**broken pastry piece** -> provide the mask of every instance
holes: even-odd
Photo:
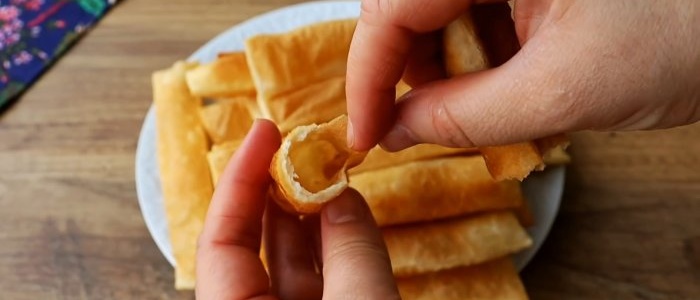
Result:
[[[537,146],[540,152],[543,156],[543,159],[546,165],[561,165],[570,163],[571,159],[570,155],[566,152],[566,148],[570,145],[570,141],[566,134],[561,134],[557,135],[539,139],[536,142]]]
[[[520,143],[498,146],[478,147],[484,157],[489,171],[494,179],[501,180],[515,179],[521,181],[525,179],[532,171],[544,169],[544,162],[542,156],[534,142],[524,142]]]
[[[503,146],[481,147],[479,149],[484,157],[490,173],[497,180],[516,179],[521,181],[528,176],[530,172],[543,170],[546,165],[557,165],[568,164],[572,158],[564,151],[569,144],[569,141],[565,134],[561,134],[536,140],[536,141],[513,144]]]
[[[346,142],[347,116],[343,115],[327,123],[319,125],[314,124],[295,128],[283,140],[280,148],[273,158],[270,170],[272,176],[276,183],[272,192],[273,197],[284,210],[302,214],[309,214],[318,212],[324,203],[340,195],[348,186],[348,180],[347,169],[359,164],[365,158],[366,152],[358,152],[348,148]]]

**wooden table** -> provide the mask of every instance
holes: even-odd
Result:
[[[147,0],[127,0],[120,4],[83,40],[62,59],[15,105],[0,117],[0,299],[192,299],[192,292],[175,292],[171,268],[155,246],[144,224],[137,201],[134,184],[134,155],[142,120],[151,102],[150,73],[188,55],[219,32],[249,17],[297,1],[283,0],[229,1]],[[700,299],[700,124],[692,126],[665,131],[640,133],[581,133],[573,136],[574,164],[569,168],[563,207],[551,235],[538,255],[522,274],[533,299]]]

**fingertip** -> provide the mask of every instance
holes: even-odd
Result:
[[[379,145],[385,150],[391,152],[396,152],[405,149],[414,145],[419,144],[414,137],[414,134],[406,127],[398,123],[397,123],[382,140]]]
[[[314,264],[315,256],[313,242],[313,232],[307,229],[297,215],[287,213],[274,202],[269,201],[264,225],[265,235],[265,251],[268,258],[268,272],[270,277],[272,293],[283,299],[320,299],[323,291],[323,280],[317,272]]]
[[[358,151],[368,151],[377,145],[382,138],[391,127],[395,118],[394,105],[395,91],[391,90],[390,92],[380,93],[380,97],[376,97],[377,102],[371,110],[363,108],[357,109],[353,107],[348,103],[349,123],[348,130],[348,146],[352,149]],[[385,96],[391,94],[391,97]],[[386,101],[388,99],[391,101]]]
[[[267,140],[273,141],[277,140],[279,142],[281,139],[281,134],[276,124],[272,121],[268,119],[262,118],[256,118],[253,122],[246,138],[250,136],[255,136],[261,133],[265,138]]]
[[[393,114],[395,98],[395,86],[402,76],[405,66],[405,59],[410,49],[412,33],[403,29],[390,26],[377,26],[360,21],[355,31],[348,55],[346,83],[347,112],[352,125],[352,136],[348,135],[348,145],[353,149],[359,151],[366,151],[374,147],[389,128],[393,120]]]
[[[281,135],[276,125],[272,121],[264,119],[255,119],[247,134],[230,159],[221,177],[218,188],[223,185],[227,186],[235,176],[245,176],[251,178],[261,178],[264,174],[268,174],[267,170],[271,160],[281,143]]]
[[[324,293],[328,295],[346,295],[360,292],[366,297],[373,299],[397,299],[398,294],[388,254],[381,233],[374,220],[367,204],[358,192],[352,189],[348,189],[339,196],[325,205],[322,210],[321,219],[322,250],[324,285]]]
[[[369,209],[361,195],[353,189],[347,189],[335,199],[327,203],[322,209],[323,218],[330,224],[340,224],[361,221],[367,218],[369,214]]]

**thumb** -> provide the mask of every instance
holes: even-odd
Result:
[[[581,83],[579,79],[573,78],[566,72],[560,71],[569,64],[552,65],[547,63],[538,63],[533,68],[531,60],[520,57],[521,52],[505,64],[493,69],[467,74],[441,81],[434,82],[415,89],[404,96],[397,106],[397,121],[381,143],[386,150],[397,151],[421,143],[431,143],[454,147],[464,147],[498,145],[521,142],[572,130],[582,129],[588,126],[584,117],[588,115],[590,106],[580,100],[576,92],[584,91],[585,86],[571,87],[575,82]]]
[[[337,198],[325,205],[322,210],[321,225],[324,285],[324,299],[332,299],[345,298],[349,295],[364,299],[400,299],[395,281],[393,276],[388,254],[381,234],[366,203],[357,191],[348,189]]]
[[[385,149],[396,151],[420,143],[432,143],[455,147],[488,146],[515,143],[567,132],[589,129],[598,130],[633,130],[666,128],[695,122],[700,118],[697,87],[697,67],[697,50],[691,53],[685,50],[694,49],[682,43],[689,31],[683,29],[672,35],[665,34],[672,28],[688,28],[676,23],[684,8],[659,4],[653,11],[646,8],[633,9],[621,16],[613,14],[616,10],[603,2],[599,5],[579,5],[579,14],[565,14],[543,22],[526,40],[516,55],[499,67],[428,84],[409,92],[395,108],[396,122],[381,143]],[[655,16],[659,14],[670,16],[662,21]]]

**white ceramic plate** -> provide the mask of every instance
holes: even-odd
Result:
[[[286,32],[297,27],[321,21],[357,17],[360,11],[359,2],[348,1],[346,2],[320,2],[306,3],[287,7],[260,15],[231,28],[210,41],[193,54],[188,60],[204,62],[213,61],[219,52],[242,50],[245,38],[258,34]],[[156,148],[155,115],[152,107],[146,117],[140,134],[136,157],[136,185],[139,202],[147,227],[160,250],[171,264],[175,263],[169,239],[159,175]],[[564,185],[564,167],[557,167],[531,176],[524,182],[524,191],[529,201],[537,224],[528,230],[534,241],[534,246],[517,255],[514,260],[519,269],[523,268],[537,251],[546,237],[557,213]]]

